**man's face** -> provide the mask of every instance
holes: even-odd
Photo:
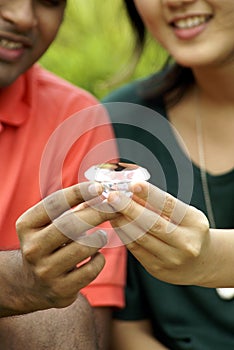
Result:
[[[40,58],[50,45],[54,39],[62,22],[67,0],[0,0],[0,88],[11,84],[21,74]]]

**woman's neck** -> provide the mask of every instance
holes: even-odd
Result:
[[[189,89],[180,101],[174,106],[168,110],[169,119],[175,127],[183,139],[194,163],[200,166],[200,160],[198,150],[197,131],[194,136],[194,130],[197,130],[197,126],[198,119],[202,121],[202,137],[204,145],[204,150],[206,162],[206,169],[212,174],[220,174],[228,172],[234,167],[233,159],[234,139],[233,141],[234,123],[234,66],[232,70],[225,71],[225,69],[218,70],[204,69],[194,69],[195,85]]]
[[[205,99],[212,100],[213,104],[234,106],[234,63],[228,65],[220,68],[209,67],[209,68],[205,67],[201,67],[193,69],[194,74],[197,87],[201,94]]]

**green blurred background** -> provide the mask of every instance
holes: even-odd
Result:
[[[122,0],[68,0],[66,13],[64,21],[57,37],[55,41],[40,61],[44,67],[71,82],[86,89],[99,98],[103,97],[110,91],[127,81],[138,78],[153,72],[161,67],[165,59],[165,52],[149,37],[143,54],[133,74],[127,76],[118,83],[112,84],[116,77],[120,77],[127,70],[129,73],[129,68],[132,61],[132,54],[134,46],[134,37],[126,15]]]

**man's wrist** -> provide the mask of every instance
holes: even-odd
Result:
[[[23,286],[22,265],[22,258],[20,250],[13,251],[0,251],[0,262],[1,266],[0,277],[0,287],[1,285],[0,294],[0,317],[11,316],[21,314],[27,312],[27,308],[25,294],[26,290],[24,290]]]

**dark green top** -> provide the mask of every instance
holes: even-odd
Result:
[[[217,350],[234,350],[234,300],[222,300],[217,294],[215,289],[190,286],[177,286],[162,282],[148,274],[132,255],[128,252],[128,269],[126,295],[126,308],[115,313],[116,318],[127,320],[151,319],[155,336],[170,349]],[[125,86],[110,95],[104,100],[111,116],[119,146],[120,154],[123,160],[132,161],[149,169],[152,177],[149,181],[184,201],[206,212],[199,168],[191,163],[185,152],[181,147],[168,121],[165,108],[162,99],[145,99],[142,94],[144,87],[143,81],[138,81]],[[209,189],[217,228],[234,228],[234,223],[234,171],[218,176],[207,174]]]

